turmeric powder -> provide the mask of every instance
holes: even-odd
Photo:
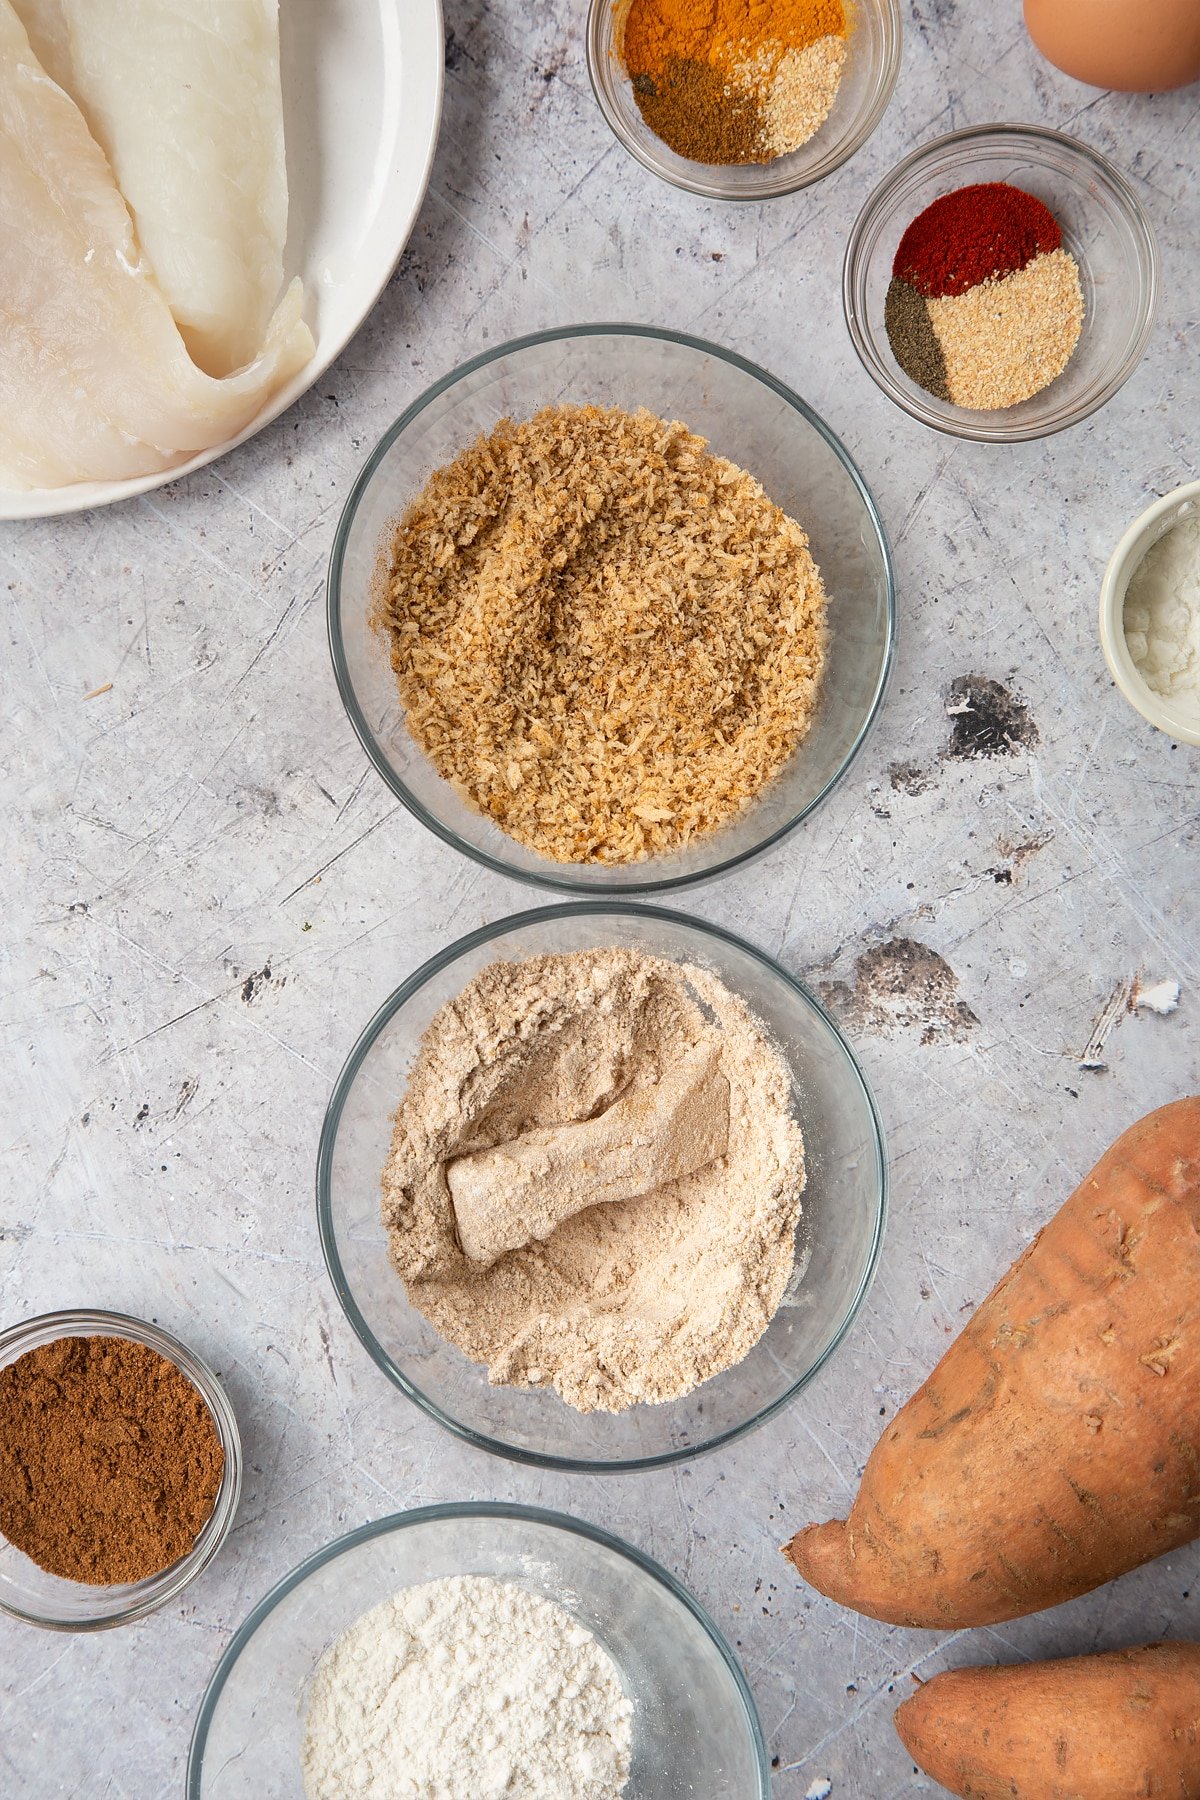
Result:
[[[844,0],[629,0],[620,38],[621,55],[645,122],[676,153],[707,163],[766,162],[797,148],[821,126],[833,105],[844,67],[848,22]]]

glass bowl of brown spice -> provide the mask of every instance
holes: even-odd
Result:
[[[241,1489],[241,1446],[235,1415],[215,1375],[197,1355],[157,1325],[109,1311],[70,1310],[35,1317],[0,1332],[0,1610],[27,1623],[64,1631],[96,1630],[128,1623],[174,1599],[216,1557],[232,1526]]]
[[[496,348],[455,370],[412,405],[378,444],[348,498],[331,554],[328,599],[332,661],[346,712],[373,764],[408,810],[448,843],[492,869],[540,885],[606,894],[663,890],[710,877],[759,855],[793,829],[844,776],[879,708],[890,664],[895,611],[890,551],[876,505],[846,450],[802,400],[761,368],[705,341],[637,325],[588,325],[537,334]]]
[[[589,74],[602,114],[625,149],[653,173],[674,185],[709,198],[754,201],[789,194],[820,180],[841,166],[875,131],[893,94],[900,68],[902,27],[898,0],[692,0],[590,0],[586,39]]]

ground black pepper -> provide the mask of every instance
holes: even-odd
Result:
[[[945,401],[950,399],[943,352],[932,326],[924,297],[907,282],[893,278],[888,288],[885,301],[885,327],[891,347],[900,366],[908,376],[933,395]]]

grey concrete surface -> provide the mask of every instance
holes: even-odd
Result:
[[[829,1780],[835,1800],[887,1800],[930,1791],[894,1738],[889,1713],[916,1669],[1104,1647],[1200,1627],[1200,1550],[1194,1547],[1055,1613],[954,1639],[886,1628],[841,1612],[791,1578],[776,1546],[796,1525],[844,1510],[874,1438],[1014,1255],[1123,1125],[1197,1083],[1200,995],[1196,897],[1198,753],[1176,747],[1138,719],[1110,683],[1096,642],[1096,588],[1111,544],[1150,497],[1200,472],[1195,89],[1149,99],[1088,91],[1043,65],[1024,38],[1017,7],[909,0],[902,82],[878,136],[831,180],[792,198],[735,210],[674,193],[627,158],[597,114],[582,61],[582,0],[448,0],[448,79],[443,132],[427,204],[387,294],[341,360],[297,408],[216,467],[121,508],[0,534],[4,594],[0,1322],[83,1302],[151,1315],[186,1338],[222,1372],[242,1422],[248,1464],[244,1504],[225,1555],[177,1605],[133,1627],[97,1636],[52,1636],[0,1620],[0,1793],[147,1800],[181,1793],[190,1728],[205,1684],[235,1625],[276,1578],[329,1538],[382,1512],[446,1498],[516,1497],[603,1520],[679,1573],[736,1643],[759,1704],[782,1800]],[[845,440],[879,499],[896,551],[900,621],[897,669],[882,718],[851,775],[809,824],[752,870],[687,893],[680,904],[745,934],[832,995],[875,1086],[890,1140],[894,1203],[879,1279],[850,1340],[807,1393],[767,1430],[670,1473],[608,1480],[537,1474],[465,1449],[406,1404],[370,1363],[343,1319],[320,1258],[312,1198],[313,1156],[329,1086],[361,1025],[398,981],[457,934],[535,901],[427,836],[371,773],[343,715],[328,666],[321,587],[337,511],[370,445],[403,406],[465,354],[529,328],[612,317],[674,325],[735,347],[794,385]],[[986,449],[928,433],[889,407],[853,358],[838,299],[842,246],[860,203],[898,156],[946,128],[994,119],[1049,121],[1105,152],[1134,180],[1163,248],[1164,297],[1150,352],[1123,392],[1086,425],[1040,444]],[[952,682],[987,676],[1018,702],[1013,753],[952,756]],[[1111,995],[1138,978],[1179,980],[1182,1004],[1170,1018],[1113,1005],[1100,1069],[1080,1069],[1081,1053]]]

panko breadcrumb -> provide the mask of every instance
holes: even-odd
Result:
[[[731,819],[769,783],[809,730],[824,662],[826,596],[804,532],[744,470],[709,452],[704,439],[649,412],[565,405],[544,408],[525,424],[506,419],[433,476],[394,528],[372,623],[387,635],[409,731],[443,777],[517,841],[556,861],[621,863],[676,850]]]

